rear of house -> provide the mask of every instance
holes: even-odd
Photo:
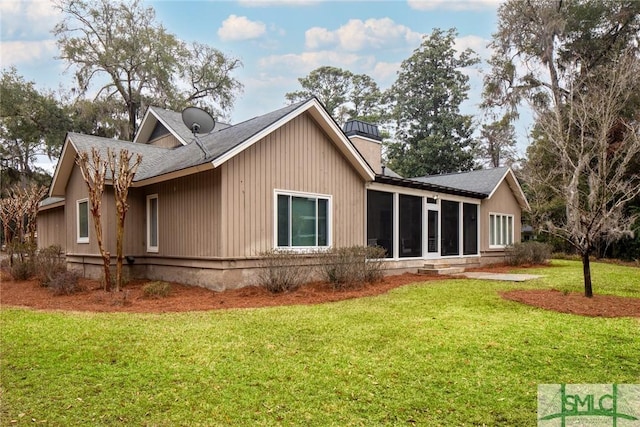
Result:
[[[75,160],[77,153],[97,146],[100,150],[125,148],[144,157],[129,194],[129,209],[125,227],[125,252],[130,276],[187,283],[219,290],[254,284],[260,253],[274,248],[302,252],[335,246],[378,245],[387,249],[386,269],[389,273],[406,271],[430,263],[478,263],[502,260],[505,246],[519,240],[520,214],[527,201],[509,168],[494,170],[481,188],[464,188],[479,180],[478,170],[460,182],[432,182],[427,178],[404,179],[381,165],[380,140],[376,127],[354,121],[341,130],[318,101],[312,98],[233,126],[219,124],[211,134],[201,137],[202,149],[192,142],[194,138],[175,112],[151,107],[133,143],[69,133],[47,201],[42,205],[38,220],[39,245],[60,244],[65,250],[69,267],[96,278],[101,274],[101,262],[88,209],[88,194]],[[111,186],[107,186],[103,200],[103,233],[108,250],[115,255],[115,210]]]

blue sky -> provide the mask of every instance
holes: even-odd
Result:
[[[284,0],[198,1],[143,0],[155,9],[157,19],[170,32],[187,42],[196,41],[213,46],[227,54],[239,58],[244,66],[235,75],[245,87],[228,119],[235,123],[286,105],[285,93],[299,89],[298,79],[319,66],[329,65],[372,76],[383,90],[392,85],[401,63],[420,45],[421,37],[431,33],[434,28],[457,28],[458,34],[456,46],[461,49],[471,47],[485,60],[491,55],[487,46],[496,27],[496,16],[499,0],[459,0],[355,1],[290,1]],[[61,17],[52,7],[50,1],[39,0],[31,1],[0,0],[0,57],[2,69],[15,65],[19,73],[42,89],[70,88],[73,84],[72,72],[64,62],[55,59],[58,52],[51,30]],[[470,100],[463,106],[466,114],[476,114],[482,88],[482,74],[487,68],[485,63],[467,71],[471,83]],[[526,143],[524,136],[526,124],[519,127],[521,151]]]

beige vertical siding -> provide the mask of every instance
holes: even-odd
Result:
[[[88,190],[77,165],[74,165],[65,192],[66,231],[67,253],[80,255],[89,254],[99,254],[98,246],[95,237],[95,227],[90,211],[89,214],[89,244],[77,243],[77,201],[81,199],[88,199]],[[105,224],[108,222],[107,214],[103,213],[102,221],[104,230],[106,230]],[[103,231],[103,235],[107,240],[109,236]]]
[[[173,134],[169,134],[158,138],[148,142],[152,145],[164,148],[172,148],[177,147],[183,145]]]
[[[506,180],[504,180],[499,186],[490,199],[483,200],[481,206],[481,251],[485,251],[489,250],[489,217],[490,213],[509,214],[514,216],[514,242],[519,242],[521,237],[521,209]]]
[[[37,224],[38,248],[42,249],[52,245],[60,245],[63,251],[66,251],[66,230],[65,209],[64,205],[59,207],[43,210],[38,213],[37,220]]]
[[[123,254],[126,256],[131,255],[137,256],[145,253],[146,248],[146,227],[145,223],[146,217],[145,194],[140,189],[130,188],[127,200],[129,207],[125,217]],[[103,221],[106,228],[106,234],[107,250],[114,256],[116,256],[116,236],[117,216],[113,187],[109,186],[105,189],[104,195],[103,208]]]
[[[164,256],[195,257],[215,257],[220,255],[220,204],[225,202],[220,200],[220,170],[211,170],[148,186],[140,190],[138,200],[142,203],[139,207],[143,221],[141,226],[143,246],[142,251],[146,254],[146,195],[158,194],[158,250],[157,255]]]
[[[332,195],[332,241],[335,246],[363,244],[364,197],[363,182],[347,161],[309,115],[305,113],[272,133],[221,166],[222,174],[221,232],[222,256],[231,257],[253,256],[274,246],[274,189],[293,191]]]

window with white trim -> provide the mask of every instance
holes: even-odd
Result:
[[[490,213],[490,219],[489,236],[491,248],[501,248],[514,243],[514,215],[498,214]]]
[[[152,195],[148,195],[146,199],[147,223],[147,252],[158,252],[158,197],[157,193]]]
[[[77,243],[89,243],[89,204],[88,199],[77,200],[77,239]]]
[[[276,192],[276,248],[313,248],[330,246],[330,204],[331,200],[330,196],[310,194]]]

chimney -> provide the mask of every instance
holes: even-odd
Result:
[[[345,134],[351,141],[355,147],[373,169],[376,174],[382,174],[381,151],[381,143],[382,139],[379,133],[377,125],[372,124],[358,120],[351,120],[344,123],[343,130]]]

